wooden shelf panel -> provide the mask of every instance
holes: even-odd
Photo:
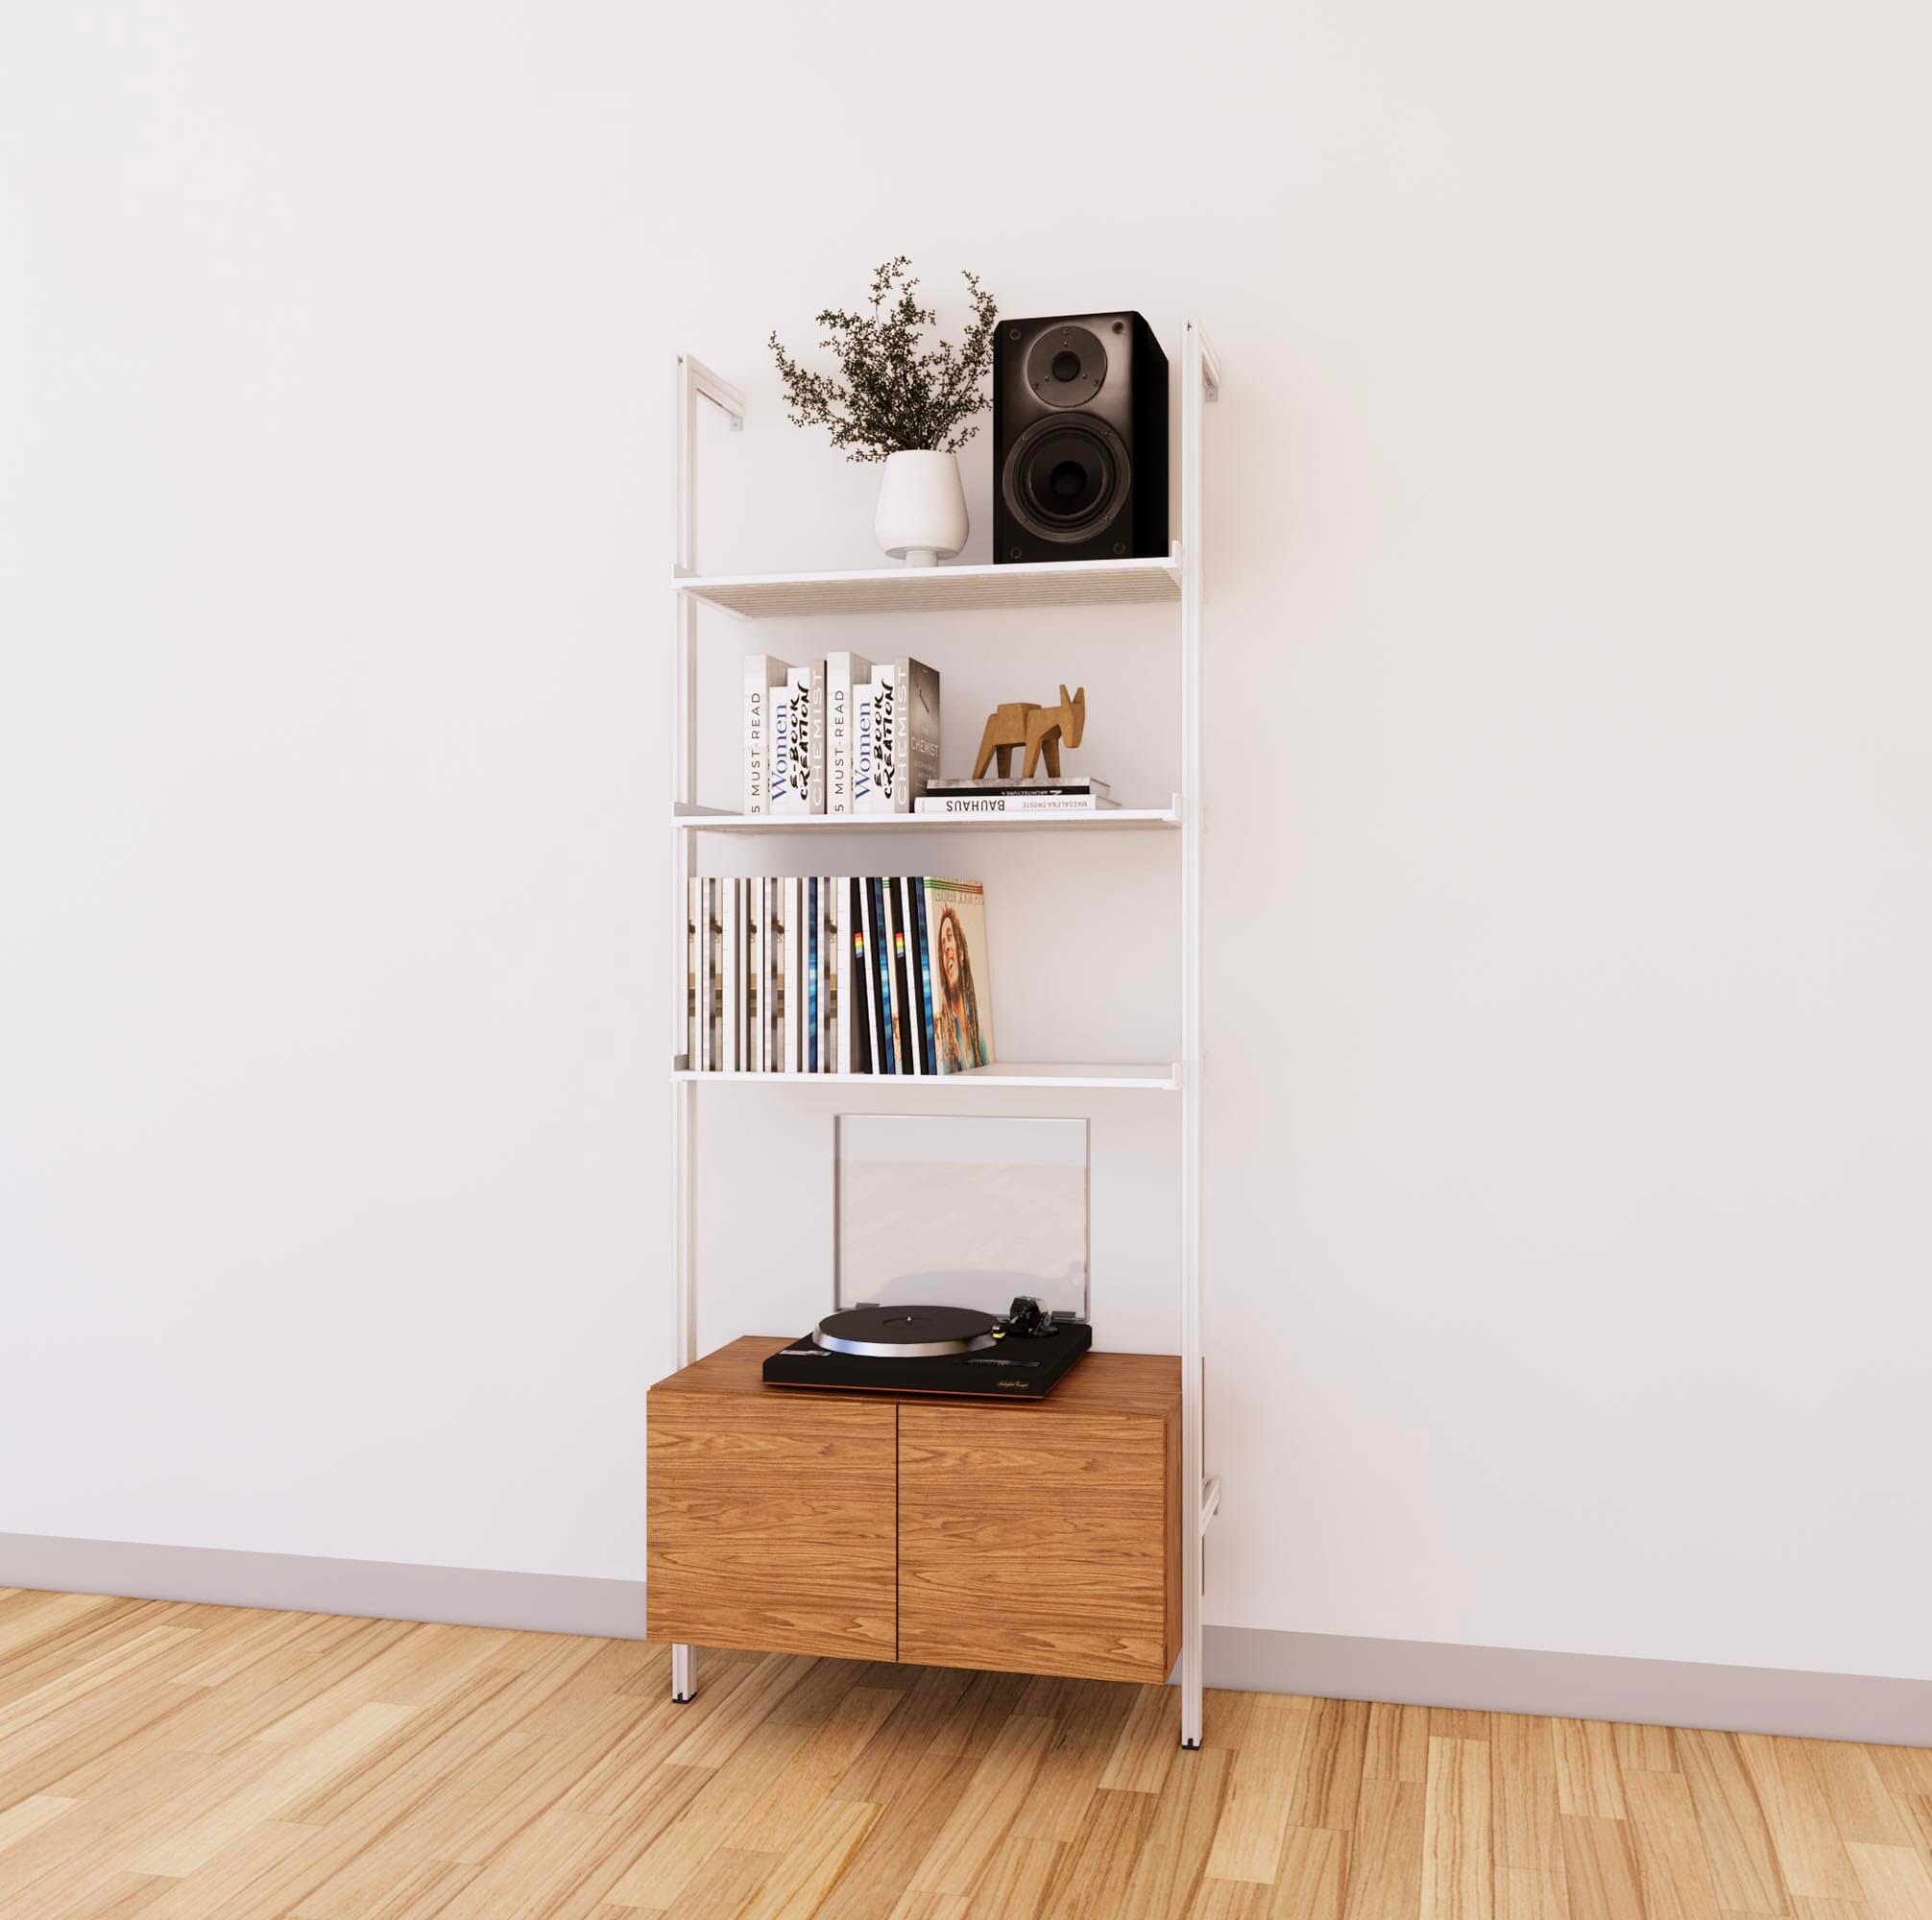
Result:
[[[871,1074],[694,1071],[675,1064],[671,1072],[674,1080],[705,1084],[752,1084],[774,1087],[855,1086],[955,1093],[978,1088],[1019,1088],[1177,1091],[1179,1081],[1177,1063],[1116,1064],[1000,1064],[960,1073],[936,1077]]]
[[[679,593],[747,618],[923,612],[989,609],[1179,603],[1182,566],[1175,559],[1130,560],[966,565],[806,573],[682,576],[671,583]]]
[[[1178,796],[1169,808],[1119,809],[1037,815],[995,815],[953,816],[930,814],[748,815],[695,809],[677,813],[673,825],[686,830],[764,834],[830,833],[838,835],[932,830],[942,832],[1059,831],[1093,832],[1134,830],[1171,830],[1181,826]]]

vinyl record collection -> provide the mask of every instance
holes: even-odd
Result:
[[[687,1063],[690,1070],[738,1073],[940,1075],[966,1071],[994,1062],[983,887],[978,882],[925,876],[696,876],[688,882]]]

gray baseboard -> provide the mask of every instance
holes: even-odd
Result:
[[[429,1621],[637,1639],[644,1634],[643,1584],[613,1579],[0,1533],[0,1585],[374,1618]]]
[[[1932,1745],[1932,1681],[1209,1626],[1204,1634],[1205,1676],[1212,1687],[1916,1745]],[[0,1586],[627,1638],[641,1638],[645,1614],[641,1582],[0,1533]]]
[[[1932,1745],[1932,1681],[1210,1626],[1204,1630],[1204,1668],[1208,1686],[1365,1700],[1912,1745]]]

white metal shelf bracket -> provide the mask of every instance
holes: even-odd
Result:
[[[696,571],[696,449],[698,407],[701,400],[725,414],[733,432],[741,429],[746,403],[742,392],[687,354],[676,362],[675,438],[674,570],[681,575]],[[671,1162],[674,1283],[676,1298],[675,1357],[679,1370],[696,1358],[694,1205],[695,1088],[688,1082],[673,1080]],[[676,627],[671,657],[671,816],[696,804],[696,605],[682,593],[674,598]],[[696,870],[695,836],[667,827],[674,901],[682,900]],[[678,1643],[672,1649],[671,1697],[679,1702],[693,1699],[697,1686],[696,1648]],[[671,980],[681,980],[688,971],[686,920],[682,910],[669,915],[673,946]],[[672,1052],[682,1052],[687,1032],[682,997],[673,996],[676,1006]]]
[[[1182,1486],[1203,1490],[1203,1377],[1200,1318],[1201,848],[1203,809],[1201,719],[1202,514],[1202,418],[1205,405],[1220,398],[1220,367],[1196,322],[1187,322],[1182,348],[1181,446],[1181,591],[1180,706],[1181,790],[1187,798],[1181,825],[1181,1100]],[[1203,1705],[1202,1535],[1211,1510],[1203,1491],[1200,1524],[1182,1528],[1181,1745],[1192,1749],[1201,1744]]]

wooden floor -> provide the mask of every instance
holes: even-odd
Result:
[[[1181,1754],[1171,1691],[780,1657],[706,1656],[698,1702],[669,1703],[666,1651],[631,1643],[0,1590],[0,1920],[625,1920],[641,1912],[717,1920],[958,1920],[958,1916],[1235,1916],[1235,1920],[1714,1919],[1725,1914],[1788,1915],[1793,1920],[1932,1920],[1932,1752],[1227,1692],[1209,1695],[1205,1748]]]

